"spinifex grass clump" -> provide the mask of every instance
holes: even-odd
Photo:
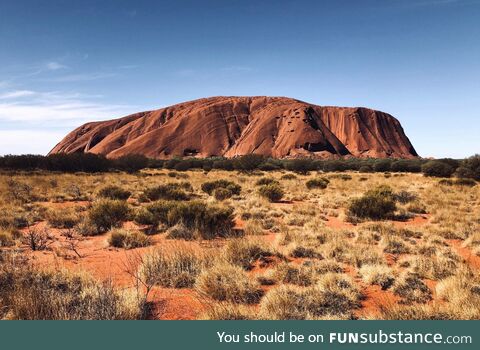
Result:
[[[156,249],[145,256],[140,267],[140,275],[142,280],[148,285],[157,285],[169,288],[189,288],[193,287],[198,276],[202,270],[207,264],[205,257],[184,246],[179,245],[170,250],[160,249]]]
[[[130,191],[122,189],[121,187],[113,185],[111,185],[103,188],[99,191],[98,195],[103,198],[111,199],[126,200],[130,197],[131,193]]]
[[[330,182],[327,178],[313,178],[315,179],[311,179],[306,182],[306,187],[309,189],[323,189],[327,188],[327,187]]]
[[[393,190],[388,186],[380,186],[375,189],[367,191],[362,197],[352,200],[348,209],[349,216],[365,219],[379,220],[384,219],[391,218],[396,210],[395,196]]]
[[[105,232],[113,228],[121,226],[122,222],[126,220],[129,214],[129,208],[127,203],[123,201],[119,200],[110,200],[107,199],[96,202],[90,209],[88,213],[88,218],[91,224],[96,228],[99,233]]]
[[[258,191],[259,195],[265,198],[269,201],[272,202],[276,202],[280,201],[283,197],[284,195],[284,191],[281,187],[280,185],[273,183],[265,185],[260,186],[260,187]]]
[[[151,239],[146,235],[138,231],[131,231],[123,229],[115,229],[110,232],[109,244],[114,247],[120,248],[131,249],[142,247],[145,247],[151,244]]]
[[[140,210],[135,217],[135,221],[141,224],[156,226],[163,224],[172,227],[179,224],[184,225],[187,229],[195,231],[202,239],[210,239],[218,236],[223,237],[231,235],[234,224],[233,208],[229,207],[210,204],[198,200],[189,202],[165,201],[158,201],[151,204]]]
[[[171,200],[184,201],[189,199],[189,195],[184,191],[190,189],[191,189],[191,184],[189,187],[178,183],[169,183],[171,184],[161,185],[144,190],[144,197],[145,197],[152,201],[161,200],[159,199],[167,200]]]
[[[216,189],[222,188],[225,189],[229,190],[232,194],[233,195],[239,195],[241,191],[241,186],[231,181],[220,179],[221,180],[217,180],[203,183],[201,186],[202,191],[210,195],[212,195]]]

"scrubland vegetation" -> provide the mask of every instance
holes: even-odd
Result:
[[[113,161],[97,157],[75,155],[76,168],[72,168],[69,157],[47,157],[1,158],[0,167],[9,169],[0,174],[0,319],[139,319],[150,318],[251,319],[480,319],[480,164],[478,156],[463,161],[445,160],[348,160],[344,161],[276,160],[253,156],[231,161],[223,159],[152,161],[136,155]]]

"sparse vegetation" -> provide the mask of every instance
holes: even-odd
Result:
[[[438,179],[404,171],[420,171],[426,160],[312,160],[298,162],[306,171],[285,172],[287,160],[253,157],[241,167],[236,159],[202,159],[148,160],[150,169],[119,170],[110,160],[105,160],[112,172],[73,173],[10,170],[0,175],[0,276],[0,318],[134,319],[162,317],[163,307],[176,317],[215,319],[395,319],[479,319],[480,283],[478,264],[480,257],[479,218],[480,212],[480,187],[473,177],[460,177],[459,169],[467,163],[446,159],[436,161],[458,170],[449,178]],[[37,278],[57,280],[60,286],[69,285],[69,277],[54,277],[57,266],[80,266],[95,276],[76,290],[93,301],[102,293],[107,293],[87,311],[82,299],[68,290],[60,290],[51,282],[42,285]],[[15,299],[4,279],[24,267],[29,269],[33,282],[16,284],[20,300]],[[281,189],[282,197],[273,201],[258,192],[269,185]],[[65,304],[82,310],[65,314]],[[51,298],[40,306],[36,299]],[[181,311],[176,311],[177,303],[182,303]],[[364,290],[367,300],[360,303]],[[184,288],[176,292],[168,288]],[[260,160],[256,169],[251,165]]]
[[[282,188],[277,184],[267,184],[269,185],[264,185],[260,186],[258,192],[261,196],[265,198],[271,202],[276,202],[280,201],[283,197],[284,196],[284,192]]]

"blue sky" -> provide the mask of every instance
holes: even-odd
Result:
[[[109,119],[139,111],[153,109],[196,98],[219,95],[264,95],[293,97],[320,105],[365,106],[388,112],[398,118],[420,155],[427,157],[464,157],[480,152],[480,0],[387,0],[275,1],[271,0],[175,1],[65,1],[1,0],[0,5],[0,154],[46,153],[70,130],[86,121]]]

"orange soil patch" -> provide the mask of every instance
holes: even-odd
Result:
[[[462,245],[463,241],[461,240],[448,240],[449,243],[462,258],[465,259],[466,263],[475,269],[480,269],[480,257],[476,255],[467,247],[463,247]]]
[[[45,207],[53,209],[61,209],[75,207],[79,207],[81,206],[86,207],[90,205],[90,201],[67,201],[63,202],[35,202]]]
[[[355,227],[355,225],[351,223],[343,221],[337,217],[332,216],[328,216],[330,217],[327,217],[326,226],[335,229],[343,229]]]
[[[198,318],[199,314],[204,311],[205,307],[203,303],[199,299],[195,291],[191,289],[180,289],[156,288],[152,290],[149,301],[153,302],[152,319],[173,320],[193,320]]]
[[[381,309],[391,307],[399,302],[401,298],[395,295],[389,290],[382,290],[380,286],[376,285],[366,285],[363,290],[364,298],[361,302],[361,309],[356,312],[357,317],[371,317],[376,318],[380,315]]]

